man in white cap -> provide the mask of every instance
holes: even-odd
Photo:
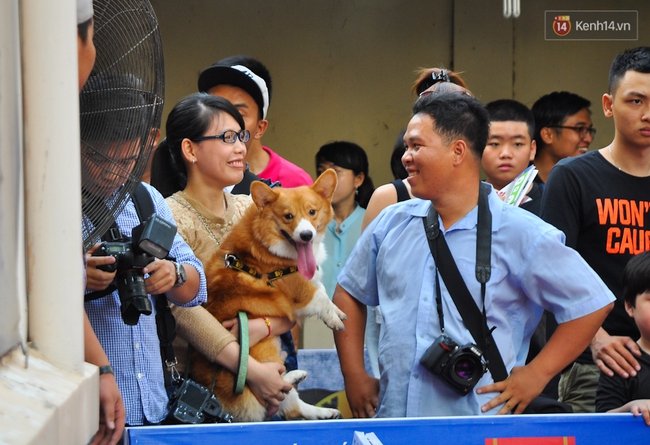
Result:
[[[250,171],[263,179],[268,179],[274,182],[279,181],[283,187],[293,187],[312,184],[312,178],[306,171],[275,153],[269,148],[262,145],[261,139],[268,127],[267,115],[272,93],[272,83],[269,71],[261,62],[249,56],[237,55],[220,60],[202,71],[198,80],[199,91],[226,98],[237,107],[245,121],[246,128],[251,134],[251,141],[246,157]]]

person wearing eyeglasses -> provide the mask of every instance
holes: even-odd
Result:
[[[267,117],[272,95],[272,83],[269,71],[261,62],[251,57],[243,55],[237,55],[222,59],[201,71],[198,80],[198,91],[225,98],[235,105],[241,114],[251,135],[246,158],[249,170],[260,178],[280,183],[283,187],[294,187],[304,185],[310,185],[314,182],[311,177],[306,171],[282,157],[267,147],[263,146],[261,140],[267,129],[269,123]]]
[[[246,143],[252,138],[237,108],[226,99],[204,93],[196,93],[183,98],[170,112],[166,124],[166,139],[157,149],[152,169],[152,185],[162,190],[176,222],[180,234],[204,265],[213,261],[222,241],[253,201],[248,194],[231,194],[223,189],[241,181],[245,170]],[[236,332],[235,320],[225,321],[223,325],[201,306],[190,308],[171,306],[176,319],[178,335],[174,343],[180,372],[191,372],[192,362],[186,370],[188,343],[209,360],[218,363],[236,374],[239,366],[239,344],[225,326]],[[249,356],[247,383],[262,405],[267,407],[269,416],[275,412],[291,386],[280,377],[286,368],[276,363],[260,363]],[[249,320],[249,338],[252,345],[267,337],[288,332],[295,323],[283,318],[270,317]]]
[[[612,378],[616,373],[625,379],[637,375],[641,353],[635,341],[639,339],[639,331],[625,310],[622,279],[625,266],[634,255],[650,249],[649,191],[650,187],[650,47],[639,47],[622,52],[615,57],[609,72],[609,91],[602,97],[603,114],[614,121],[615,133],[613,141],[605,147],[578,157],[560,161],[551,172],[542,199],[541,217],[566,233],[566,244],[579,252],[608,286],[617,299],[615,306],[591,342],[590,346],[561,376],[559,391],[561,400],[573,406],[574,412],[594,412],[597,382],[601,372]]]
[[[535,118],[535,140],[537,148],[534,164],[538,171],[537,182],[542,185],[547,181],[550,171],[558,161],[567,157],[577,156],[586,153],[594,138],[596,131],[591,121],[590,101],[576,94],[564,91],[550,93],[539,98],[534,104],[531,109]]]

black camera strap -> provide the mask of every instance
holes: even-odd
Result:
[[[490,265],[492,220],[488,202],[490,186],[481,182],[479,192],[477,225],[476,266],[475,272],[477,281],[481,282],[481,293],[484,311],[480,310],[468,289],[459,271],[447,244],[444,236],[440,231],[437,212],[432,205],[427,216],[423,221],[428,243],[438,271],[444,282],[462,318],[465,325],[472,335],[476,343],[485,355],[489,369],[495,382],[505,380],[508,375],[505,365],[494,340],[491,330],[487,326],[487,319],[485,311],[485,300],[486,284],[490,277],[491,271]],[[436,273],[436,285],[438,313],[441,320],[441,327],[444,333],[444,326],[438,278]]]

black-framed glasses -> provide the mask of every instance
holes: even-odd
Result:
[[[554,126],[548,126],[551,128],[570,129],[576,131],[581,139],[585,138],[588,133],[592,138],[595,136],[597,130],[592,126],[586,127],[588,126],[565,126],[558,125]]]
[[[203,136],[192,139],[194,142],[198,142],[206,140],[219,139],[223,141],[224,143],[233,144],[239,139],[241,142],[245,143],[250,140],[250,134],[249,130],[242,130],[238,132],[234,130],[227,130],[219,135],[207,136]]]

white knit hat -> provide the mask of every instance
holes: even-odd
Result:
[[[77,0],[77,24],[83,23],[89,20],[93,17],[93,7],[92,0]]]

